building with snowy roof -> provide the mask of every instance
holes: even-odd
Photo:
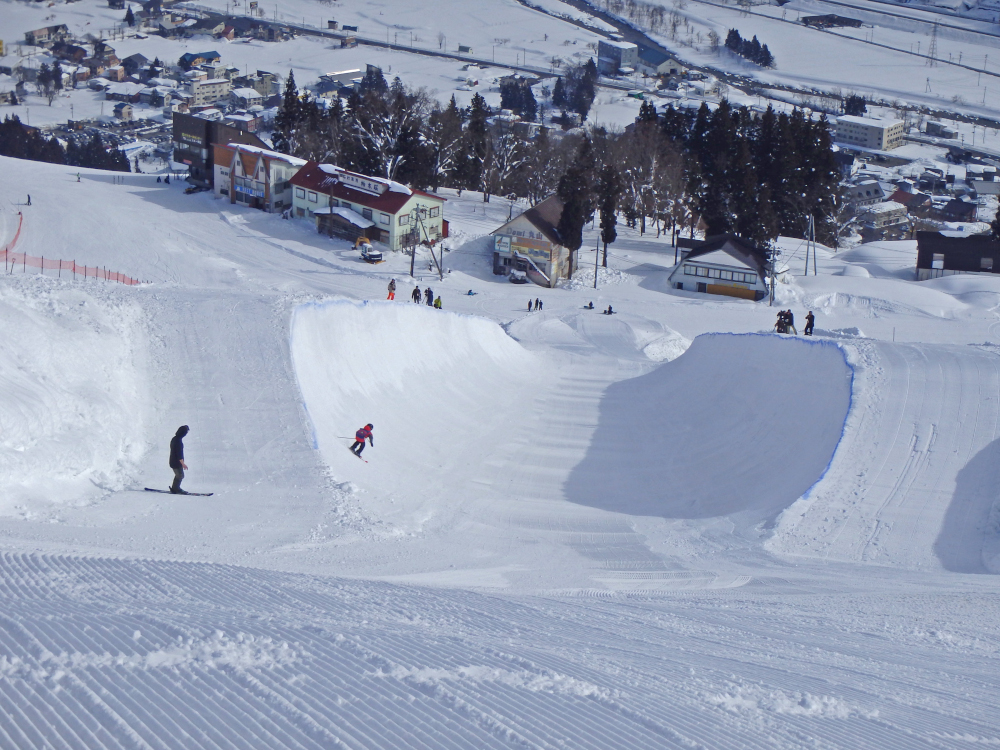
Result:
[[[524,272],[530,280],[541,286],[554,287],[560,278],[570,278],[577,265],[577,255],[563,245],[557,228],[563,211],[563,203],[557,196],[553,195],[493,231],[494,243],[493,272],[497,275],[509,275],[513,271]]]
[[[874,150],[887,151],[903,145],[904,141],[904,124],[902,120],[870,118],[858,116],[844,115],[837,118],[836,125],[836,141],[841,144]]]
[[[621,69],[636,69],[638,62],[639,47],[635,43],[613,40],[600,40],[598,44],[598,55],[597,66],[600,73],[611,75],[617,75]]]
[[[742,298],[758,301],[768,296],[768,261],[765,251],[748,240],[734,235],[727,234],[707,238],[704,242],[698,243],[673,270],[668,278],[671,287],[680,290]]]
[[[262,104],[263,100],[263,96],[253,88],[242,87],[230,90],[230,104],[233,108],[246,110],[253,106]]]
[[[891,200],[867,206],[859,218],[867,226],[872,229],[881,229],[906,222],[908,215],[907,207],[902,203]]]
[[[228,198],[230,202],[269,212],[280,212],[290,208],[292,191],[290,181],[296,172],[306,164],[305,160],[260,147],[233,142],[226,144],[213,143],[214,157],[214,171],[213,190],[218,198]]]
[[[398,250],[423,242],[434,242],[447,237],[448,225],[443,216],[444,198],[409,187],[388,179],[369,176],[345,170],[340,167],[309,161],[290,179],[293,189],[292,202],[295,216],[316,220],[318,232],[334,234],[336,228],[343,228],[344,212],[332,212],[328,209],[345,209],[372,223],[371,226],[358,227],[359,233],[384,244],[392,250]]]

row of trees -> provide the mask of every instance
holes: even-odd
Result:
[[[705,223],[707,234],[733,233],[767,247],[778,235],[804,237],[810,215],[814,218],[818,241],[835,244],[837,228],[837,190],[839,176],[826,119],[810,120],[799,111],[777,114],[770,108],[758,117],[723,100],[713,113],[705,104],[695,113],[668,107],[661,116],[651,104],[645,103],[635,124],[624,133],[610,133],[596,128],[577,148],[557,183],[557,193],[566,205],[559,231],[568,247],[579,247],[583,224],[599,214],[605,266],[607,243],[615,241],[618,215],[643,232],[651,219],[657,232]]]
[[[544,128],[533,134],[527,124],[497,117],[478,93],[467,108],[459,107],[454,98],[443,108],[423,92],[406,89],[397,77],[389,86],[378,73],[343,105],[336,99],[328,109],[300,95],[290,74],[272,138],[277,150],[430,189],[442,187],[480,190],[487,202],[492,195],[515,196],[535,204],[554,192],[575,200],[566,216],[592,215],[599,204],[610,236],[615,214],[644,232],[650,222],[657,233],[703,221],[711,234],[733,232],[764,245],[779,235],[803,236],[810,215],[814,216],[819,242],[836,240],[838,172],[826,119],[810,120],[800,112],[751,114],[746,108],[734,108],[724,99],[714,112],[704,105],[696,112],[668,107],[662,114],[645,101],[635,124],[622,133],[593,127],[585,137],[578,134],[554,138]]]
[[[743,39],[737,29],[730,29],[725,40],[725,46],[738,55],[762,67],[771,68],[775,67],[775,59],[766,44],[761,44],[755,34],[751,40]]]
[[[89,141],[79,146],[71,141],[65,150],[56,138],[44,138],[38,130],[24,127],[17,116],[6,118],[0,125],[0,155],[45,162],[75,166],[129,172],[130,166],[129,161],[123,152],[116,148],[109,148],[104,145],[99,134],[95,133]]]
[[[64,74],[62,69],[58,60],[56,60],[51,67],[47,63],[42,63],[37,74],[36,81],[36,86],[39,92],[46,97],[50,106],[58,92],[63,89],[63,82]]]

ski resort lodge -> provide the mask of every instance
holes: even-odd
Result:
[[[217,197],[228,197],[230,203],[237,204],[270,212],[282,212],[292,205],[290,179],[307,161],[259,147],[237,143],[214,144],[214,192]]]
[[[768,261],[764,251],[749,241],[734,235],[720,235],[695,244],[691,250],[674,269],[668,279],[673,289],[751,299],[757,302],[768,295],[767,276]]]
[[[559,278],[569,278],[575,269],[576,255],[561,245],[557,228],[564,204],[555,196],[550,197],[500,227],[494,231],[494,275],[509,275],[512,270],[522,271],[536,284],[547,287],[554,287]]]
[[[352,239],[360,235],[384,244],[395,251],[424,242],[435,242],[448,236],[448,225],[443,216],[444,198],[408,187],[388,179],[372,177],[348,171],[336,166],[309,161],[291,179],[294,216],[315,219],[318,232]]]

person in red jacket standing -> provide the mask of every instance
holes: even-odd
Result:
[[[373,425],[369,423],[365,426],[357,430],[355,443],[351,447],[351,451],[360,458],[364,448],[366,438],[373,448],[373,435],[372,433]]]

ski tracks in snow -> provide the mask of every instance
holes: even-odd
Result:
[[[993,352],[974,347],[897,344],[869,341],[850,344],[856,375],[853,404],[842,441],[826,475],[809,494],[784,513],[768,546],[773,551],[879,564],[929,569],[941,567],[960,572],[985,572],[990,561],[983,559],[984,546],[989,544],[988,518],[993,510],[997,473],[993,467],[998,450],[1000,407],[1000,359]]]
[[[844,590],[791,600],[756,586],[719,593],[648,599],[507,597],[197,563],[5,554],[0,559],[0,748],[162,749],[305,748],[750,748],[830,747],[956,748],[1000,738],[994,704],[998,670],[983,665],[1000,659],[997,610],[972,589],[937,596],[931,617],[916,585],[893,578],[857,594]],[[915,612],[927,627],[913,628]]]

